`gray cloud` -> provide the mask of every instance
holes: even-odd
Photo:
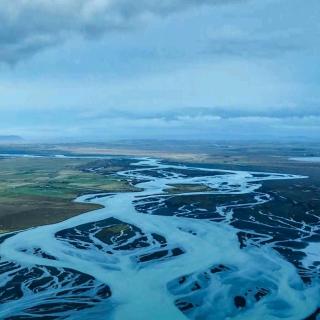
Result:
[[[64,126],[58,123],[54,124],[50,123],[33,126],[28,125],[14,128],[11,127],[9,131],[1,128],[1,134],[9,134],[13,132],[26,138],[43,139],[45,140],[49,138],[55,139],[67,136],[82,141],[103,141],[115,139],[181,139],[190,141],[199,139],[211,141],[220,140],[238,140],[245,139],[270,140],[279,141],[279,139],[292,140],[313,140],[317,141],[320,133],[320,117],[314,117],[292,118],[288,119],[269,117],[241,117],[224,119],[219,117],[199,116],[195,117],[185,116],[169,121],[162,118],[123,118],[123,116],[116,118],[105,118],[92,121],[84,121],[75,125]]]
[[[146,120],[157,119],[163,121],[177,121],[189,119],[201,119],[205,120],[220,119],[241,119],[246,118],[259,119],[289,119],[316,118],[320,118],[320,109],[318,106],[294,107],[271,107],[267,108],[257,108],[239,107],[235,108],[219,107],[208,108],[204,107],[186,108],[177,108],[173,110],[157,111],[148,111],[144,110],[140,112],[123,109],[110,109],[107,111],[97,111],[83,112],[78,114],[78,117],[82,119],[94,120],[99,119],[117,119]]]
[[[220,33],[216,33],[211,36],[211,42],[207,48],[206,53],[211,55],[244,57],[257,58],[271,58],[291,52],[304,50],[308,47],[313,47],[312,42],[316,41],[317,32],[313,35],[308,34],[306,38],[306,30],[303,28],[295,26],[288,27],[285,29],[277,27],[273,29],[268,28],[267,31],[260,28],[256,29],[252,28],[249,30],[232,27],[230,28],[221,29]]]
[[[243,39],[219,39],[213,41],[206,52],[212,55],[227,56],[245,57],[268,58],[273,58],[276,56],[285,54],[289,52],[302,50],[301,45],[290,37],[284,38],[265,39],[263,38],[252,38],[248,37]]]
[[[134,28],[136,23],[140,23],[155,16],[165,16],[177,11],[181,11],[192,6],[211,5],[216,5],[242,1],[240,0],[139,0],[134,1],[130,0],[54,0],[50,1],[36,0],[23,1],[19,0],[2,0],[0,8],[0,19],[1,23],[0,34],[0,61],[10,63],[14,63],[25,57],[33,54],[47,47],[52,46],[65,40],[72,35],[79,34],[85,37],[92,38],[99,36],[107,32],[111,32]]]

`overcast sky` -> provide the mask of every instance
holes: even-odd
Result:
[[[0,12],[0,134],[17,134],[29,139],[58,139],[67,138],[85,141],[106,140],[124,138],[247,139],[262,138],[266,139],[291,138],[317,139],[320,135],[320,0],[67,0],[1,0]]]

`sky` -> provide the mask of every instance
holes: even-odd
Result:
[[[33,141],[106,141],[118,139],[202,139],[209,140],[264,139],[268,140],[287,139],[317,140],[320,135],[320,1],[314,0],[97,0],[2,0],[0,10],[0,135],[14,134]]]

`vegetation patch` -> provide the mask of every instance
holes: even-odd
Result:
[[[94,193],[134,191],[136,189],[126,181],[114,175],[105,175],[92,172],[84,172],[81,168],[88,165],[88,159],[42,158],[4,158],[0,160],[0,231],[4,232],[18,230],[40,225],[58,222],[79,214],[99,208],[100,206],[92,204],[84,204],[72,202],[79,195]]]

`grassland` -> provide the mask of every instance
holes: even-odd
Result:
[[[2,158],[0,161],[0,232],[5,232],[23,229],[39,225],[54,223],[76,215],[85,212],[98,208],[98,206],[87,204],[83,204],[72,202],[76,197],[83,194],[105,192],[117,192],[133,190],[133,187],[123,180],[111,175],[101,175],[94,173],[87,173],[80,170],[88,161],[83,159],[33,158]]]
[[[170,184],[170,189],[169,187],[166,191],[169,193],[175,194],[178,193],[183,193],[202,192],[206,192],[215,191],[215,190],[207,186],[200,184]]]

